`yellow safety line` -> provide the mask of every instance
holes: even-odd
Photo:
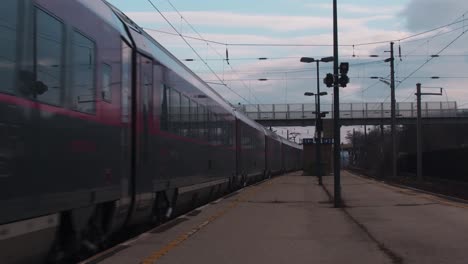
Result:
[[[190,231],[179,236],[175,239],[167,244],[163,247],[146,258],[140,263],[144,264],[152,264],[168,253],[168,252],[181,244],[196,233],[214,221],[226,214],[230,210],[238,206],[241,202],[245,202],[249,196],[253,195],[260,189],[264,187],[272,184],[272,179],[265,184],[263,184],[247,191],[245,194],[231,202],[226,207],[215,214],[211,216],[205,221],[195,227]]]

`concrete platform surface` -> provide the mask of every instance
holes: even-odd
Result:
[[[342,181],[343,197],[346,207],[344,211],[358,224],[388,253],[393,256],[397,263],[409,263],[440,264],[444,263],[457,264],[468,264],[468,204],[456,202],[428,194],[422,193],[407,189],[395,187],[370,179],[354,175],[348,172],[342,172]],[[325,177],[324,182],[327,189],[333,194],[333,177]]]
[[[433,196],[391,186],[344,172],[342,182],[343,194],[347,207],[343,209],[334,209],[326,190],[333,194],[333,177],[324,177],[325,189],[317,185],[317,178],[294,173],[273,179],[242,190],[183,216],[97,256],[83,263],[125,264],[150,263],[177,264],[192,263],[214,264],[293,263],[360,263],[468,263],[468,206]]]

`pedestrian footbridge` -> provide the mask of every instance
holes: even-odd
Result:
[[[315,111],[316,105],[312,103],[310,104],[267,104],[239,105],[236,110],[241,111],[251,118],[265,126],[311,126],[315,125]],[[340,122],[342,126],[363,125],[389,125],[391,121],[391,103],[340,103]],[[468,123],[468,109],[457,109],[457,102],[448,101],[443,102],[422,102],[422,117],[425,123],[435,124],[454,123]],[[401,102],[396,104],[396,114],[397,124],[412,124],[416,123],[417,111],[416,103],[410,102]],[[329,112],[324,119],[333,119],[333,104],[321,104],[321,112]]]

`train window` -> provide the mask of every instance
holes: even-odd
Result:
[[[122,74],[121,79],[122,77],[121,101],[121,117],[123,123],[128,123],[130,120],[130,109],[131,89],[132,57],[132,51],[130,46],[123,41],[122,42]]]
[[[40,84],[39,88],[36,92],[38,100],[42,102],[54,105],[62,105],[62,100],[63,90],[62,83],[63,73],[64,27],[63,23],[40,9],[36,9],[36,59],[36,79],[38,84]]]
[[[104,101],[111,102],[112,100],[111,78],[112,70],[111,65],[103,64],[102,69],[102,98]]]
[[[180,133],[179,132],[180,126],[180,116],[181,112],[180,109],[181,105],[180,98],[180,94],[177,90],[171,89],[170,92],[170,100],[169,117],[170,131],[176,134]]]
[[[18,0],[2,0],[0,3],[0,36],[1,34],[0,43],[0,91],[13,92],[15,85],[15,67],[17,63],[16,53],[17,41],[17,25]]]
[[[206,121],[207,127],[207,139],[210,143],[211,142],[213,141],[213,137],[214,133],[213,132],[214,126],[213,121],[214,123],[214,117],[213,113],[209,110],[207,110],[207,123]]]
[[[210,112],[210,124],[209,129],[210,129],[209,133],[210,137],[210,143],[215,144],[217,144],[218,138],[217,132],[218,120],[218,116],[215,114]]]
[[[207,139],[206,122],[207,118],[206,117],[206,107],[202,105],[199,105],[198,113],[199,117],[198,118],[200,124],[198,125],[199,133],[200,138],[205,139]]]
[[[140,67],[141,73],[140,80],[142,85],[141,90],[141,95],[140,97],[143,109],[143,114],[146,120],[148,119],[148,116],[151,111],[150,107],[151,105],[151,101],[153,90],[153,72],[152,61],[146,57],[140,56]],[[143,123],[146,125],[147,122]]]
[[[191,137],[198,138],[199,136],[199,128],[198,111],[198,103],[193,101],[191,101],[190,118],[191,127],[190,134],[191,132]]]
[[[222,116],[218,116],[217,118],[216,129],[216,141],[217,145],[222,145],[224,144],[223,139],[223,128],[224,120],[220,117]]]
[[[162,85],[161,90],[161,107],[160,126],[161,130],[167,131],[168,129],[168,123],[169,101],[168,96],[169,98],[169,87],[165,85]]]
[[[182,96],[181,103],[181,116],[182,120],[181,125],[182,123],[181,135],[187,137],[189,136],[190,124],[190,117],[189,119],[190,113],[190,101],[186,96]]]
[[[231,133],[230,124],[228,120],[225,120],[223,121],[224,125],[223,127],[225,131],[223,134],[227,136],[223,137],[224,138],[224,142],[225,146],[231,146]]]
[[[95,113],[96,97],[96,90],[94,82],[95,76],[95,43],[91,40],[80,33],[76,31],[73,32],[72,47],[72,84],[73,108],[81,112],[90,113]]]

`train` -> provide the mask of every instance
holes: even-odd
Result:
[[[98,250],[117,233],[128,227],[148,223],[159,224],[224,194],[278,174],[302,169],[302,146],[284,139],[245,116],[122,12],[104,0],[1,0],[0,8],[0,263],[70,263],[79,252],[93,252]]]

